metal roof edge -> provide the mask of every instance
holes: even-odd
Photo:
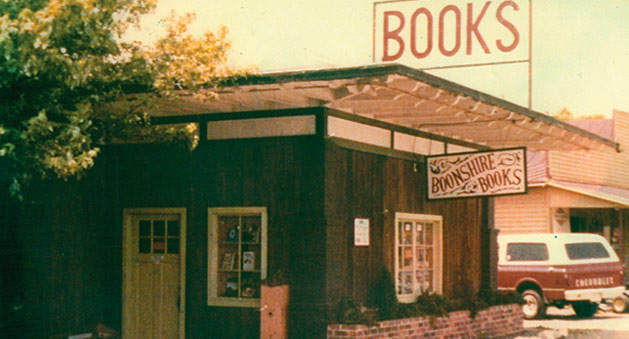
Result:
[[[345,79],[358,77],[377,76],[392,74],[400,74],[431,85],[464,95],[491,105],[495,105],[539,121],[558,126],[564,129],[604,144],[620,152],[620,145],[616,142],[579,128],[560,120],[513,103],[462,85],[430,74],[420,69],[416,69],[402,64],[392,63],[390,64],[379,64],[339,68],[282,72],[251,75],[236,79],[228,86],[267,84],[297,81],[309,81],[322,80]]]

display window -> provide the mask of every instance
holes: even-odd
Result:
[[[220,208],[209,208],[208,213],[209,218],[208,235],[208,305],[242,307],[259,307],[261,282],[266,277],[267,213],[265,207],[224,207]]]
[[[441,293],[442,289],[442,217],[437,215],[431,215],[396,213],[395,238],[395,277],[396,293],[400,302],[414,302],[421,293]]]

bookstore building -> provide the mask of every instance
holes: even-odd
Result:
[[[1,206],[16,226],[10,246],[18,253],[8,258],[8,270],[18,289],[3,291],[12,326],[39,334],[69,333],[98,322],[121,331],[125,338],[247,338],[264,336],[270,325],[292,337],[324,337],[328,315],[340,299],[348,296],[365,304],[384,269],[391,272],[399,301],[412,301],[423,289],[453,297],[472,295],[493,282],[492,264],[495,255],[492,195],[526,194],[526,151],[559,150],[617,150],[615,142],[515,104],[405,66],[379,65],[375,66],[268,74],[249,77],[234,85],[216,90],[217,99],[209,101],[190,96],[158,103],[152,117],[159,124],[193,124],[198,129],[199,145],[191,151],[164,144],[130,143],[104,146],[95,167],[81,180],[61,183],[49,179],[34,189],[37,194],[19,207]],[[270,298],[266,288],[286,287]]]

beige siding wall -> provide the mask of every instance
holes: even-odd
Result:
[[[550,212],[548,190],[544,188],[530,188],[528,194],[524,195],[519,195],[498,197],[494,198],[494,219],[495,227],[500,230],[500,234],[509,233],[550,232]]]
[[[621,144],[622,152],[618,153],[614,151],[600,151],[550,152],[549,156],[550,166],[550,174],[552,179],[566,181],[611,186],[629,189],[629,114],[624,112],[614,111],[615,121],[614,132],[615,136],[615,140]]]

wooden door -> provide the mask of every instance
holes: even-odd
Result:
[[[161,339],[184,338],[185,310],[184,304],[185,264],[185,209],[141,209],[125,211],[123,267],[123,338],[157,338]]]

